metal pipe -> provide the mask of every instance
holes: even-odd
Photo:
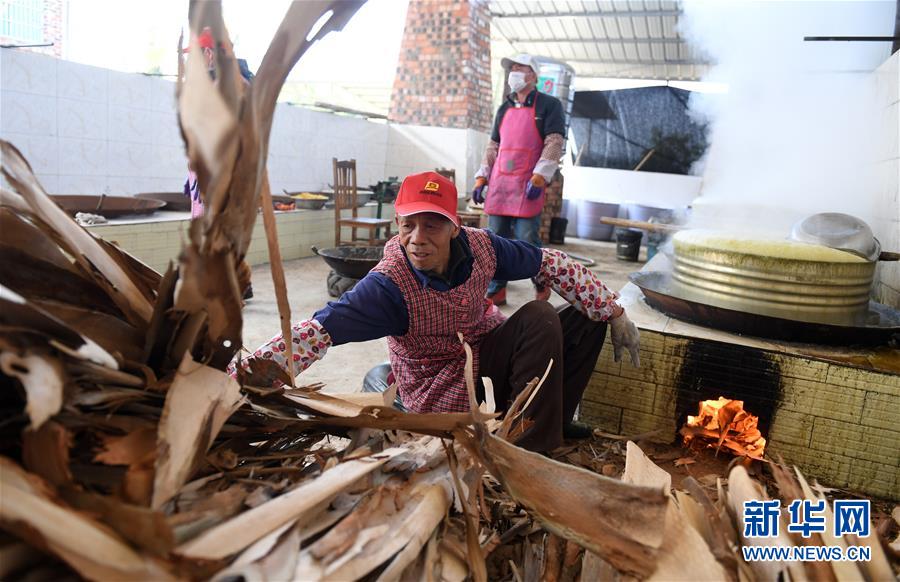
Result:
[[[900,36],[804,36],[804,41],[834,41],[857,42],[892,42],[900,40]]]

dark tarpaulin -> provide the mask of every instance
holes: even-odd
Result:
[[[578,153],[575,165],[621,169],[634,169],[651,149],[655,151],[642,166],[640,170],[684,174],[688,173],[692,163],[700,158],[706,146],[706,127],[689,117],[688,110],[689,91],[661,86],[620,90],[579,92],[575,94],[571,124]]]

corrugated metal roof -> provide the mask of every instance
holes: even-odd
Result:
[[[509,52],[524,52],[565,61],[574,68],[578,77],[602,77],[673,80],[700,80],[709,67],[708,61],[698,54],[679,35],[678,22],[681,12],[679,2],[668,0],[622,0],[610,1],[588,0],[490,0],[488,4],[492,19],[493,54],[496,61]]]

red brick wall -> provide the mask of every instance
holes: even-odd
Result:
[[[63,0],[45,0],[44,17],[44,42],[54,42],[53,47],[47,47],[46,51],[60,59],[63,54],[64,29],[63,6]]]
[[[44,43],[54,43],[52,47],[30,48],[24,48],[18,50],[27,50],[55,56],[61,58],[63,54],[64,30],[64,13],[63,0],[44,0],[43,19],[43,39],[39,42]],[[12,38],[0,35],[0,44],[24,44],[23,39]]]
[[[410,0],[400,55],[392,92],[389,119],[396,122],[432,126],[475,129],[486,132],[490,130],[493,114],[491,110],[490,45],[490,20],[486,2],[479,0]]]

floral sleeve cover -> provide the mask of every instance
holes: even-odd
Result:
[[[294,377],[324,356],[327,350],[332,344],[331,337],[322,325],[315,319],[307,319],[296,323],[292,326],[293,364],[292,368]],[[255,350],[251,357],[272,360],[289,373],[287,361],[287,347],[282,334],[279,334]],[[236,372],[233,361],[228,371],[234,376]],[[245,369],[250,368],[246,359],[243,363]]]
[[[539,288],[551,287],[579,311],[595,321],[606,321],[612,314],[617,305],[616,300],[619,296],[603,284],[594,273],[579,263],[571,259],[564,253],[555,249],[542,249],[542,262],[539,273],[533,280]]]

